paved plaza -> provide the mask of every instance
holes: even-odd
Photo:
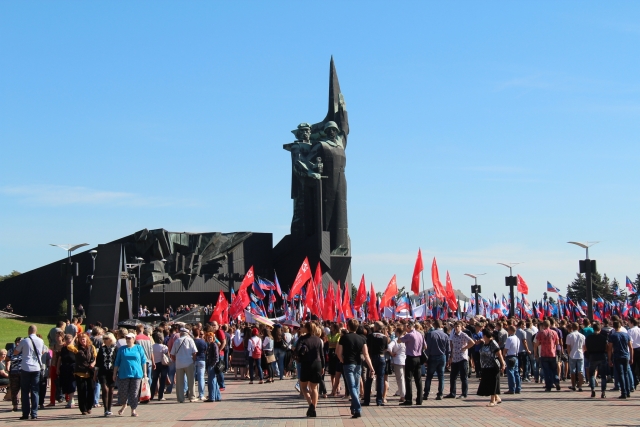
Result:
[[[166,396],[168,401],[139,405],[137,418],[129,417],[129,409],[121,416],[103,417],[103,408],[96,408],[91,415],[82,416],[77,408],[67,410],[62,406],[39,411],[39,420],[19,421],[20,412],[10,412],[10,402],[0,402],[0,423],[4,425],[34,425],[39,424],[63,426],[142,426],[151,423],[155,426],[173,427],[222,426],[276,426],[287,427],[308,426],[479,426],[631,426],[640,425],[639,396],[620,401],[617,392],[608,392],[609,399],[591,399],[587,391],[581,393],[568,390],[568,382],[562,383],[564,390],[545,393],[539,384],[526,382],[520,395],[502,395],[503,403],[493,408],[486,407],[488,399],[474,396],[478,381],[473,377],[470,387],[470,396],[467,400],[451,399],[436,401],[432,397],[421,406],[397,407],[397,397],[390,397],[385,407],[363,407],[363,417],[353,421],[350,417],[348,400],[340,398],[321,399],[318,406],[318,417],[312,420],[305,417],[307,406],[294,389],[295,380],[277,381],[273,384],[249,385],[247,381],[228,380],[222,403],[176,403],[175,393]],[[395,381],[391,381],[391,394],[395,393]],[[506,390],[506,379],[503,379],[502,392]],[[448,391],[448,380],[445,384],[445,395]]]

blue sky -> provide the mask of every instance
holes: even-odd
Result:
[[[427,266],[437,256],[442,279],[449,269],[454,286],[468,293],[472,281],[463,273],[487,273],[480,282],[486,292],[503,293],[506,270],[496,262],[525,262],[514,270],[526,279],[534,299],[544,291],[547,279],[564,291],[585,252],[566,243],[570,240],[601,240],[590,252],[600,270],[621,281],[640,272],[638,166],[640,158],[639,4],[632,2],[500,3],[454,2],[156,2],[1,2],[0,7],[0,140],[3,163],[0,172],[0,274],[32,269],[65,255],[48,243],[104,243],[146,227],[183,231],[272,231],[275,243],[288,232],[291,215],[289,156],[282,148],[299,122],[319,122],[326,113],[329,58],[334,56],[350,119],[347,172],[354,281],[362,274],[381,291],[395,273],[400,286],[409,285],[417,250],[421,246]]]

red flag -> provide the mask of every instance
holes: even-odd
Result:
[[[217,321],[220,325],[228,322],[223,322],[224,318],[223,313],[229,306],[229,304],[225,297],[223,292],[220,292],[218,300],[210,318],[209,322]]]
[[[416,261],[412,278],[411,289],[414,294],[419,294],[420,290],[420,274],[424,269],[421,252],[419,248],[417,259]]]
[[[247,293],[247,289],[240,289],[234,301],[231,305],[229,309],[229,314],[230,318],[235,319],[240,315],[241,315],[246,307],[250,302],[250,298]]]
[[[449,273],[447,270],[446,279],[446,298],[448,305],[451,310],[455,312],[457,309],[458,305],[456,299],[455,291],[454,291],[450,277]]]
[[[314,312],[315,307],[314,303],[315,295],[315,289],[313,281],[312,280],[308,282],[306,294],[304,303],[305,307],[310,309],[312,314],[316,314],[317,315],[318,314]]]
[[[517,292],[524,294],[528,294],[529,289],[528,286],[523,278],[519,275],[517,275]]]
[[[397,285],[396,280],[396,275],[394,275],[388,285],[382,297],[381,301],[380,308],[383,308],[391,305],[391,301],[393,297],[395,297],[398,293]]]
[[[370,320],[372,320],[376,321],[380,319],[379,316],[376,303],[377,299],[373,284],[371,284],[370,289],[368,309],[368,316]]]
[[[315,285],[316,289],[316,295],[314,299],[315,311],[317,316],[322,319],[323,318],[324,310],[324,295],[322,283]]]
[[[345,287],[344,296],[342,304],[342,310],[344,314],[346,320],[353,318],[353,313],[351,307],[351,298],[350,300],[351,292],[350,287],[348,283],[345,283]]]
[[[333,287],[334,287],[333,283],[330,283],[327,291],[326,298],[324,302],[323,318],[329,321],[333,321],[335,317],[334,302],[334,291]]]
[[[432,280],[435,292],[437,298],[442,300],[445,299],[445,292],[443,287],[440,281],[439,277],[438,266],[437,268],[436,258],[434,257],[432,265]]]
[[[356,297],[354,303],[354,309],[359,310],[366,301],[367,296],[366,291],[366,287],[364,274],[363,274],[360,282]]]
[[[245,275],[238,291],[239,292],[247,288],[253,284],[255,278],[254,276],[254,272],[253,267],[252,265]]]
[[[315,271],[314,280],[315,285],[322,284],[322,274],[320,262],[319,261]]]
[[[307,257],[306,256],[301,266],[292,286],[290,292],[289,296],[289,300],[292,301],[294,297],[300,292],[303,286],[308,280],[312,279],[311,272],[309,264]]]
[[[340,281],[338,281],[337,288],[337,293],[335,299],[335,304],[337,307],[337,317],[338,321],[342,321],[342,316],[340,315],[344,315],[343,310],[342,311],[343,304],[341,301],[342,294],[340,286]]]

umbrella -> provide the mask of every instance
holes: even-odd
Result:
[[[253,315],[254,320],[265,325],[273,327],[274,325],[274,323],[272,321],[265,317],[257,315]]]
[[[300,324],[298,322],[291,320],[286,320],[283,322],[283,326],[284,325],[292,327],[296,327],[296,328],[300,327]]]

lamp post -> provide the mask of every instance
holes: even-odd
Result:
[[[65,245],[53,244],[49,244],[52,246],[58,247],[67,251],[68,255],[65,271],[65,274],[69,283],[67,291],[67,313],[68,319],[73,319],[73,277],[79,275],[79,267],[78,263],[73,263],[71,260],[71,253],[77,249],[84,246],[88,246],[88,243],[83,243],[81,244],[69,244]]]
[[[599,242],[595,241],[579,242],[571,241],[567,243],[576,245],[585,249],[586,251],[586,256],[585,260],[579,260],[579,271],[581,274],[585,274],[586,290],[586,295],[588,311],[587,314],[589,320],[593,322],[593,302],[592,279],[592,273],[597,272],[596,261],[589,259],[589,248]]]
[[[167,278],[163,279],[163,309],[162,316],[164,316],[166,311],[166,296],[165,289],[166,283],[166,279]],[[159,261],[163,263],[163,272],[164,270],[164,266],[167,260],[163,258],[163,259]]]
[[[141,296],[141,284],[140,282],[141,276],[140,272],[141,266],[144,261],[144,259],[140,257],[135,257],[136,264],[138,272],[136,280],[137,286],[137,307],[138,313],[137,318],[141,317],[140,316]]]
[[[92,283],[94,278],[95,272],[95,262],[98,252],[98,251],[94,249],[89,252],[92,258],[92,273],[90,277],[91,279],[89,282],[90,294],[91,296],[92,287]]]
[[[481,293],[481,288],[482,287],[477,284],[477,276],[484,275],[487,273],[475,274],[473,274],[465,273],[465,275],[470,277],[474,279],[474,283],[475,283],[471,288],[471,292],[475,294],[475,314],[479,316],[479,293]]]
[[[510,287],[510,298],[509,317],[513,317],[515,313],[515,300],[514,287],[517,287],[517,278],[512,275],[512,268],[516,265],[518,265],[522,263],[496,263],[502,265],[510,269],[510,275],[505,278],[505,285]]]

